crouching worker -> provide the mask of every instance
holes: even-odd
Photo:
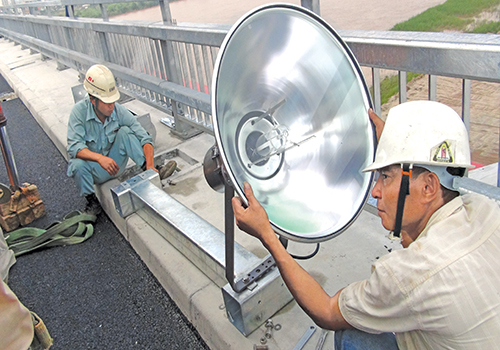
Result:
[[[123,173],[129,158],[144,169],[154,169],[154,150],[152,138],[128,110],[116,102],[120,97],[112,72],[106,67],[102,65],[94,65],[88,69],[85,76],[84,87],[89,96],[76,104],[73,108],[69,117],[67,137],[67,149],[70,160],[68,166],[67,175],[75,179],[80,195],[85,197],[88,202],[85,211],[98,215],[102,210],[95,194],[94,184],[101,184]]]

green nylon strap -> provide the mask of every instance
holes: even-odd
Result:
[[[62,222],[56,222],[52,224],[46,229],[42,229],[31,227],[26,227],[13,231],[4,237],[7,244],[16,257],[23,254],[45,247],[51,247],[61,245],[68,245],[81,243],[91,237],[93,233],[93,224],[96,220],[96,216],[78,212],[80,211],[74,211],[69,213],[64,217]]]

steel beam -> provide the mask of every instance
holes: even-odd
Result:
[[[500,36],[477,34],[460,34],[452,35],[445,33],[421,33],[350,31],[339,31],[339,33],[350,47],[361,65],[379,68],[419,73],[495,82],[500,81],[500,67],[498,63],[500,59]]]
[[[477,193],[486,196],[495,201],[500,205],[500,188],[486,184],[482,182],[472,179],[465,177],[460,178],[454,178],[454,184],[458,189],[461,194],[473,193]]]
[[[267,275],[252,283],[252,287],[240,293],[234,292],[230,285],[226,283],[225,268],[226,263],[225,254],[225,234],[216,228],[170,196],[162,190],[158,173],[150,169],[130,179],[111,189],[112,195],[116,210],[123,217],[136,213],[142,218],[216,284],[222,288],[227,313],[229,319],[242,334],[248,335],[289,302],[293,299],[276,268],[272,269]],[[260,264],[262,260],[237,243],[234,243],[234,270],[237,277],[244,276],[247,272]]]

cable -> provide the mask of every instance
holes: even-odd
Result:
[[[316,248],[313,253],[310,254],[305,256],[299,256],[291,254],[290,254],[292,258],[296,259],[297,260],[306,260],[311,258],[315,256],[318,252],[320,247],[320,243],[317,243]]]
[[[306,260],[311,258],[315,256],[318,252],[320,247],[320,243],[317,243],[316,248],[313,253],[310,254],[305,256],[299,256],[289,253],[291,257],[297,260]],[[288,246],[288,239],[285,238],[281,236],[279,236],[279,239],[286,250]]]

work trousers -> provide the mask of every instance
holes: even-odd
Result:
[[[137,165],[142,166],[145,162],[145,158],[143,149],[138,139],[129,127],[123,126],[118,131],[114,142],[107,156],[111,158],[117,163],[119,170],[117,175],[112,176],[96,162],[92,161],[88,161],[76,158],[69,161],[67,175],[74,178],[77,186],[79,190],[80,196],[85,196],[94,193],[94,184],[101,184],[113,178],[121,175],[124,171],[129,158],[131,158]]]
[[[371,334],[355,329],[346,329],[348,330],[335,331],[335,350],[398,350],[398,346],[396,340],[394,333]]]

